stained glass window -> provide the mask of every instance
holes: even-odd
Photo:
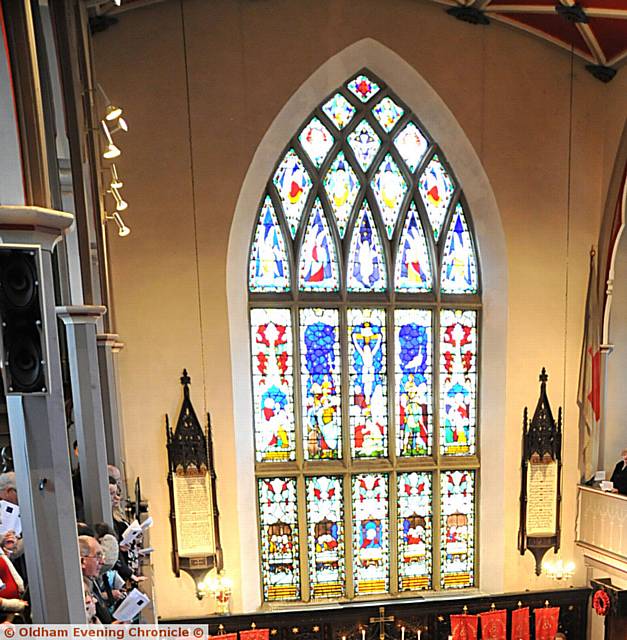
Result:
[[[342,450],[340,400],[340,367],[339,318],[337,309],[324,309],[306,308],[300,310],[300,343],[303,439],[303,448],[306,459],[341,459]]]
[[[313,598],[337,598],[345,595],[345,549],[342,478],[337,476],[318,476],[306,479],[309,572],[312,594]]]
[[[295,237],[303,212],[307,198],[312,186],[312,182],[300,158],[293,149],[290,149],[276,171],[273,181],[281,200],[284,212],[292,238]]]
[[[348,137],[348,142],[359,164],[364,172],[368,170],[381,145],[381,140],[367,120],[363,120]]]
[[[259,217],[252,249],[249,270],[249,290],[253,292],[257,291],[276,292],[289,290],[290,285],[289,264],[284,239],[270,197],[266,195]]]
[[[360,594],[369,594],[384,593],[388,592],[390,565],[389,567],[388,476],[382,473],[365,473],[353,477],[353,558],[355,593]]]
[[[432,582],[432,474],[428,472],[404,472],[398,474],[397,502],[398,561],[399,591],[415,591],[431,588]]]
[[[323,99],[295,132],[270,175],[258,209],[248,261],[252,390],[263,601],[340,601],[380,595],[476,587],[475,483],[479,474],[477,407],[481,275],[471,215],[463,190],[441,150],[417,117],[381,79],[364,69]]]
[[[259,516],[261,528],[261,549],[263,572],[263,584],[264,596],[267,601],[286,600],[295,600],[300,597],[299,546],[297,512],[296,478],[275,478],[262,478],[258,479],[259,505]]]
[[[477,384],[476,367],[477,346],[476,311],[470,310],[454,310],[446,309],[441,311],[440,328],[440,454],[445,455],[467,455],[475,453],[475,425]]]
[[[414,203],[412,202],[405,221],[398,248],[395,275],[395,287],[398,292],[409,292],[414,293],[432,290],[432,276],[431,263],[425,235]]]
[[[351,430],[351,445],[353,458],[372,458],[385,456],[387,452],[387,370],[386,347],[386,324],[385,311],[381,309],[348,309],[349,352],[349,422]]]
[[[387,154],[374,177],[371,186],[385,225],[388,238],[391,239],[400,211],[402,201],[408,189],[407,184],[400,170],[390,154]]]
[[[404,457],[430,455],[432,450],[432,344],[431,311],[423,309],[396,309],[395,314],[395,360],[396,396],[397,455]]]
[[[349,291],[384,291],[387,285],[382,246],[368,203],[364,202],[354,227],[349,253],[348,274],[348,280],[347,284]]]
[[[343,151],[340,151],[331,166],[323,182],[330,203],[335,216],[338,229],[341,238],[343,238],[351,211],[356,199],[360,186],[359,182],[349,162],[347,161]]]
[[[457,203],[446,241],[442,262],[441,288],[444,293],[474,293],[478,290],[476,260],[473,246],[461,203]]]
[[[255,438],[258,461],[286,461],[295,459],[293,392],[293,370],[291,314],[289,309],[273,309],[253,308],[250,315],[255,429]]]
[[[474,585],[474,542],[475,512],[474,489],[474,472],[469,470],[450,470],[441,473],[440,559],[441,587],[446,588],[462,588]]]
[[[336,291],[339,287],[339,283],[337,259],[335,245],[330,232],[320,201],[317,199],[310,214],[301,249],[299,271],[299,281],[300,289],[306,291]]]
[[[454,191],[454,184],[443,166],[437,155],[434,155],[424,171],[419,181],[419,191],[430,221],[435,240],[438,240],[441,233],[442,227],[446,213]]]

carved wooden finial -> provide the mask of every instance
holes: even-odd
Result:
[[[548,381],[548,375],[547,375],[545,367],[543,367],[541,373],[539,377],[540,382],[545,383]]]
[[[191,383],[191,379],[188,373],[187,369],[184,368],[183,373],[183,374],[180,379],[182,385],[185,386],[189,385]]]

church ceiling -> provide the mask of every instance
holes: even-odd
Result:
[[[587,63],[587,68],[600,80],[609,81],[627,58],[627,0],[428,0],[448,7],[447,12],[458,19],[468,22],[486,25],[495,20],[528,32],[549,42],[573,52]]]

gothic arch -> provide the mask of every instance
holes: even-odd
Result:
[[[250,526],[250,518],[256,511],[250,365],[247,306],[247,271],[249,246],[260,199],[269,175],[287,142],[314,107],[352,74],[365,67],[383,79],[418,116],[442,149],[462,185],[472,214],[483,283],[483,304],[480,395],[481,419],[480,445],[487,442],[491,446],[483,448],[479,495],[490,494],[490,500],[481,500],[479,511],[480,522],[479,553],[481,560],[479,583],[482,590],[496,592],[503,588],[505,533],[502,525],[505,499],[503,486],[504,466],[505,383],[507,335],[507,263],[504,234],[495,198],[481,162],[460,125],[440,97],[417,71],[390,49],[369,37],[354,43],[322,64],[296,91],[276,117],[258,146],[240,191],[230,233],[227,264],[227,288],[231,354],[236,456],[239,470],[237,492],[240,539],[240,567],[259,567],[256,527]],[[260,601],[260,580],[248,579],[241,582],[242,610],[257,608]]]

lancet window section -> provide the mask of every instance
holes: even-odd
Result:
[[[462,188],[440,149],[417,118],[381,80],[365,69],[328,96],[310,115],[280,157],[262,195],[251,243],[248,283],[259,537],[264,601],[310,601],[359,598],[366,595],[473,587],[476,583],[476,488],[478,480],[480,277],[470,215]]]

